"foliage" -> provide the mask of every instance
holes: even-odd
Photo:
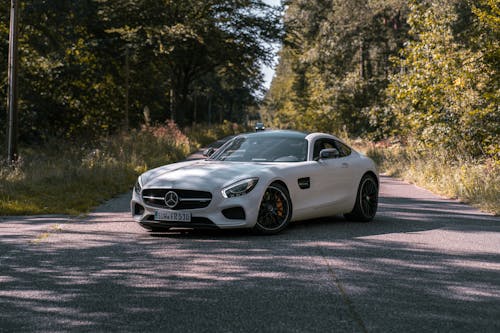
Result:
[[[52,136],[68,137],[77,135],[84,136],[109,133],[116,130],[121,123],[117,105],[112,103],[118,98],[114,80],[106,71],[102,62],[103,54],[99,49],[97,25],[95,18],[97,9],[91,1],[70,2],[58,0],[54,1],[21,2],[21,18],[19,42],[20,66],[20,123],[20,138],[25,142],[37,142]],[[2,15],[9,12],[2,10]]]
[[[58,139],[52,139],[45,145],[26,149],[21,152],[21,158],[15,167],[0,166],[0,215],[38,214],[42,213],[77,214],[86,212],[93,207],[115,195],[123,193],[131,188],[137,175],[145,170],[182,159],[191,149],[190,141],[172,122],[166,124],[149,127],[144,127],[140,130],[108,137],[96,144],[71,142],[62,145]]]
[[[396,55],[407,35],[407,26],[404,21],[406,10],[405,1],[347,1],[333,0],[298,1],[290,1],[285,16],[285,36],[279,64],[262,112],[268,121],[279,127],[290,127],[308,130],[320,130],[332,132],[346,132],[352,135],[374,133],[370,112],[371,108],[382,109],[384,105],[383,92],[388,82],[388,75],[391,70],[389,55]]]
[[[214,126],[207,127],[206,125],[202,125],[198,124],[185,128],[184,131],[191,141],[198,148],[205,147],[219,139],[249,131],[249,129],[244,126],[240,125],[236,123],[232,123],[225,120],[222,124]]]
[[[459,197],[499,213],[500,133],[500,8],[497,0],[357,0],[351,1],[329,0],[289,0],[284,22],[285,34],[276,73],[261,111],[266,121],[277,127],[296,128],[311,131],[326,131],[352,137],[360,137],[383,142],[401,142],[403,146],[386,150],[371,150],[375,157],[380,156],[384,170],[417,182],[447,195]]]
[[[290,127],[312,131],[320,130],[338,133],[345,132],[350,136],[361,136],[377,140],[397,137],[403,141],[412,141],[426,149],[439,148],[449,149],[451,155],[481,158],[500,158],[499,138],[500,132],[500,46],[500,8],[497,1],[491,0],[414,0],[410,1],[382,0],[360,1],[316,0],[312,1],[290,0],[285,15],[285,35],[275,78],[267,95],[261,112],[267,121],[278,127]]]
[[[451,159],[448,151],[442,148],[431,151],[418,149],[417,145],[403,146],[399,144],[378,145],[370,144],[364,145],[367,155],[376,160],[380,170],[388,175],[400,177],[448,197],[455,198],[500,216],[500,163],[491,159],[479,163],[473,159]]]
[[[255,91],[261,87],[262,79],[259,69],[260,64],[271,62],[271,45],[280,35],[279,11],[260,0],[246,1],[213,0],[203,1],[190,0],[182,1],[147,0],[85,0],[77,1],[55,0],[21,0],[19,45],[20,51],[20,138],[25,143],[40,143],[54,136],[62,138],[95,138],[116,133],[130,125],[136,129],[143,121],[143,111],[147,109],[153,122],[163,122],[167,119],[175,119],[177,123],[206,122],[222,123],[224,119],[242,122],[250,106],[256,103]],[[9,2],[4,0],[0,5],[0,75],[5,78],[1,81],[0,99],[5,100],[8,38]],[[1,102],[0,111],[6,106]],[[2,121],[6,112],[1,112]]]
[[[147,139],[167,146],[170,153],[186,150],[188,144],[171,124],[150,126],[173,119],[182,125],[193,124],[186,132],[202,144],[241,130],[233,127],[232,122],[245,123],[256,107],[256,91],[261,88],[260,64],[271,62],[271,43],[282,37],[282,47],[275,77],[259,112],[267,126],[331,132],[353,137],[359,136],[375,140],[393,139],[411,146],[420,155],[410,160],[416,167],[421,159],[432,165],[430,153],[445,157],[436,159],[440,165],[452,160],[452,169],[432,168],[432,172],[452,172],[457,182],[467,183],[462,170],[481,177],[483,169],[493,173],[491,182],[498,176],[497,164],[500,159],[500,8],[497,0],[286,0],[282,25],[279,16],[281,8],[268,7],[262,0],[184,0],[89,0],[75,1],[53,0],[26,0],[21,2],[20,56],[20,137],[25,147],[35,147],[47,142],[56,155],[44,153],[57,162],[57,152],[79,162],[75,167],[65,166],[81,183],[86,172],[100,174],[98,165],[117,167],[115,174],[129,175],[140,169],[174,157],[148,151]],[[32,181],[35,187],[23,189],[44,196],[42,186],[52,186],[35,175],[35,165],[50,169],[51,161],[39,160],[25,148],[17,173],[3,171],[0,193],[6,198],[6,186],[25,186]],[[0,3],[0,90],[0,99],[6,100],[8,32],[8,1]],[[124,152],[135,151],[135,146],[137,142],[147,154],[143,166],[137,153],[123,159],[119,153],[108,154],[109,138],[124,146]],[[63,146],[61,138],[74,143],[86,142],[82,151]],[[216,130],[207,130],[197,125],[202,122],[221,124]],[[138,128],[145,123],[141,130],[115,137],[126,127]],[[6,123],[5,103],[0,103],[0,124]],[[466,167],[454,168],[461,160],[471,161]],[[53,179],[74,179],[64,174]],[[3,125],[0,129],[0,140],[6,133]],[[425,173],[430,180],[439,175]],[[168,140],[183,143],[178,147]]]
[[[458,3],[447,1],[435,1],[431,3],[412,1],[409,22],[412,28],[410,32],[416,40],[408,42],[403,52],[400,64],[402,71],[391,78],[391,83],[388,89],[389,104],[399,123],[399,134],[406,138],[415,137],[423,147],[430,148],[440,147],[456,151],[459,156],[492,156],[499,153],[500,125],[498,81],[498,69],[487,65],[483,48],[476,48],[471,40],[477,32],[460,29],[459,34],[454,31],[465,20],[470,20],[470,7],[457,8]],[[496,86],[496,90],[491,89]]]

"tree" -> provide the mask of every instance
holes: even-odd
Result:
[[[164,94],[168,94],[172,89],[176,120],[183,125],[186,118],[191,121],[193,117],[189,103],[193,100],[193,92],[206,82],[208,77],[216,77],[211,82],[218,81],[227,83],[236,82],[235,88],[247,90],[248,94],[259,85],[262,79],[257,69],[260,62],[270,62],[269,44],[279,36],[278,16],[276,12],[261,1],[230,1],[226,0],[194,1],[153,1],[149,0],[124,2],[120,1],[99,0],[103,7],[103,19],[108,21],[108,32],[117,34],[122,41],[134,45],[139,58],[146,56],[153,57],[157,68],[164,76],[159,78],[165,88]],[[147,19],[125,19],[121,16],[130,17],[127,13],[132,11],[138,13],[140,17],[147,17]],[[207,91],[211,89],[201,89]]]
[[[22,2],[22,16],[20,34],[20,125],[21,138],[25,141],[38,141],[50,136],[90,135],[108,133],[114,130],[117,116],[113,103],[114,89],[111,76],[107,75],[97,46],[100,33],[95,20],[97,9],[92,1],[69,2],[65,1]]]
[[[400,133],[404,138],[412,137],[423,143],[427,147],[442,147],[451,152],[458,150],[458,155],[480,156],[489,152],[498,151],[498,137],[500,124],[497,104],[493,102],[498,100],[498,90],[491,96],[491,85],[498,85],[498,69],[493,69],[485,64],[484,48],[475,48],[471,41],[476,32],[456,28],[471,17],[471,8],[465,1],[451,1],[412,1],[409,22],[412,28],[410,32],[415,39],[407,44],[403,51],[400,66],[403,70],[392,77],[388,90],[389,102],[400,124]]]
[[[260,0],[211,0],[207,1],[133,0],[86,0],[76,1],[54,0],[26,0],[21,3],[23,13],[20,32],[21,71],[20,76],[20,108],[21,138],[26,142],[38,142],[52,136],[71,138],[76,137],[97,138],[123,129],[127,123],[136,126],[142,121],[143,110],[148,107],[153,121],[162,122],[171,117],[170,110],[174,111],[177,122],[187,124],[194,120],[195,104],[197,112],[196,120],[207,121],[209,108],[218,114],[217,120],[227,117],[241,122],[248,107],[256,103],[255,91],[261,87],[260,64],[271,61],[271,45],[280,35],[279,10],[266,5]],[[8,6],[2,2],[0,35],[5,37],[8,30],[5,25]],[[0,60],[5,63],[0,72],[5,77],[7,44],[4,38],[0,44]],[[0,95],[6,97],[4,88]]]
[[[288,11],[285,16],[286,34],[277,73],[267,97],[265,113],[276,119],[288,118],[287,124],[310,130],[323,130],[337,133],[346,131],[350,135],[366,134],[371,131],[369,110],[384,103],[383,92],[388,83],[388,75],[391,70],[389,57],[396,54],[405,39],[407,28],[404,22],[406,7],[404,1],[351,1],[327,0],[305,1],[289,1]],[[288,92],[277,91],[286,87]],[[278,104],[275,96],[281,96]]]

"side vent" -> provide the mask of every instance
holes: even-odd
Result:
[[[310,188],[310,178],[308,177],[304,177],[306,178],[299,178],[298,180],[298,184],[301,189],[306,189]]]

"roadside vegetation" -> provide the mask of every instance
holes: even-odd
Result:
[[[15,214],[56,213],[80,214],[116,194],[125,192],[134,184],[136,175],[144,170],[184,158],[191,150],[226,135],[226,130],[234,131],[232,122],[242,123],[257,117],[258,91],[262,90],[262,75],[258,68],[273,61],[273,43],[278,42],[281,35],[280,10],[261,1],[208,0],[204,1],[147,1],[141,0],[119,1],[51,1],[21,0],[19,4],[19,106],[18,111],[19,159],[12,168],[0,157],[0,215]],[[10,1],[1,1],[0,6],[0,143],[6,143],[7,122],[6,112]],[[165,123],[167,119],[174,120],[184,132],[179,131],[172,123]],[[185,128],[192,123],[213,124],[209,128],[198,125]]]
[[[426,151],[411,145],[362,143],[358,142],[353,144],[377,162],[381,173],[400,178],[428,189],[443,196],[464,202],[496,215],[500,215],[500,163],[492,159],[483,160],[471,159],[457,159],[452,152],[444,150],[436,150]]]
[[[285,36],[276,73],[261,112],[266,122],[280,128],[294,128],[335,133],[343,137],[360,138],[368,142],[380,142],[367,147],[367,153],[377,160],[383,172],[409,180],[438,193],[471,203],[500,215],[500,7],[497,0],[372,0],[367,1],[313,0],[307,2],[290,0],[284,16]],[[384,142],[399,142],[389,146]]]
[[[172,121],[162,125],[144,126],[140,129],[107,137],[95,142],[62,142],[58,140],[52,140],[41,146],[24,147],[21,151],[21,157],[14,167],[0,166],[0,215],[65,214],[76,215],[87,212],[95,206],[112,197],[130,190],[139,174],[149,169],[183,159],[189,153],[200,147],[200,139],[211,140],[241,131],[242,127],[228,123],[210,128],[199,126],[185,131],[192,134],[192,139],[181,132]]]
[[[77,214],[130,187],[136,175],[146,169],[183,158],[188,152],[241,129],[234,125],[260,120],[268,127],[327,132],[371,142],[399,142],[395,145],[372,145],[367,152],[377,159],[383,171],[409,180],[451,197],[456,197],[498,214],[500,149],[500,10],[498,0],[282,0],[283,6],[271,7],[261,0],[249,1],[215,0],[199,1],[43,1],[21,0],[19,100],[19,133],[20,159],[14,167],[0,166],[0,214],[63,213]],[[0,7],[0,71],[0,101],[6,101],[9,2],[1,2]],[[282,42],[277,67],[271,86],[263,99],[261,65],[273,62],[273,43]],[[0,124],[7,124],[5,103],[0,103]],[[6,126],[0,126],[0,141],[5,142]],[[173,119],[181,130],[165,119]]]
[[[141,129],[119,134],[91,143],[61,143],[55,139],[42,146],[23,148],[20,159],[14,167],[0,166],[0,215],[65,214],[76,215],[84,213],[106,200],[131,189],[138,174],[155,167],[181,160],[188,154],[220,138],[249,130],[234,123],[225,122],[220,125],[210,127],[199,125],[188,127],[182,133],[173,122],[168,122],[162,125],[142,126]],[[447,197],[454,198],[500,216],[500,163],[492,159],[480,161],[472,159],[457,159],[453,152],[442,150],[427,151],[417,148],[418,145],[402,145],[398,143],[380,142],[376,144],[363,140],[350,141],[354,146],[375,160],[382,173],[404,179]]]

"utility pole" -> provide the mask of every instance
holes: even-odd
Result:
[[[130,126],[129,121],[129,102],[130,80],[130,74],[129,53],[129,44],[127,43],[125,50],[125,130],[128,131]]]
[[[9,41],[8,68],[8,98],[7,102],[8,120],[7,142],[8,162],[11,165],[17,160],[18,156],[17,144],[18,138],[18,74],[18,19],[19,0],[11,0],[10,20]]]

